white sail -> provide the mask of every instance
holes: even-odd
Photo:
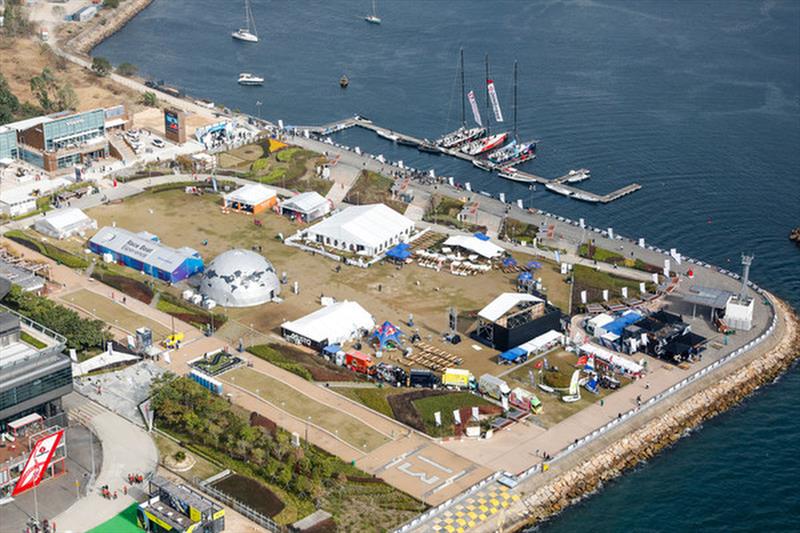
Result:
[[[570,382],[569,393],[570,395],[574,395],[578,394],[578,385],[580,374],[580,370],[575,370],[573,374]]]
[[[483,127],[481,116],[479,110],[475,96],[474,91],[469,91],[467,96],[473,113],[474,119],[478,126]]]
[[[504,121],[502,113],[496,91],[493,80],[487,80],[488,86],[488,91],[489,97],[495,118],[496,122],[501,123]]]

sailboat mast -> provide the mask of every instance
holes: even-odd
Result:
[[[517,139],[517,77],[518,63],[515,59],[514,66],[514,78],[513,101],[514,106],[513,115],[513,136],[516,141]]]
[[[488,86],[490,78],[489,75],[489,57],[487,52],[485,58],[485,95],[486,99],[487,133],[487,137],[490,133],[490,126],[491,120],[490,111],[489,88]]]
[[[466,96],[465,93],[465,85],[464,62],[464,53],[463,46],[460,50],[460,66],[461,88],[462,95],[461,106],[461,119],[462,128],[466,128],[465,101]]]

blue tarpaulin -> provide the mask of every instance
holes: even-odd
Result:
[[[405,260],[409,258],[412,254],[409,245],[406,243],[400,243],[387,251],[386,256],[393,259],[401,260]]]
[[[478,239],[484,241],[489,241],[490,239],[488,236],[481,232],[478,232],[473,235]]]
[[[541,263],[540,263],[536,261],[529,261],[526,266],[530,269],[541,269],[542,266]]]
[[[624,328],[638,321],[642,318],[641,314],[634,312],[630,312],[601,327],[606,333],[612,333],[620,337]]]
[[[519,274],[518,278],[518,282],[529,282],[533,280],[533,275],[529,272],[523,272]]]
[[[512,257],[508,257],[503,260],[503,266],[506,267],[516,266],[517,265],[517,261]]]
[[[515,347],[500,354],[499,357],[502,360],[514,362],[521,357],[527,355],[526,350],[519,347]]]
[[[327,354],[334,355],[340,351],[341,351],[341,346],[337,344],[332,344],[334,345],[330,345],[326,346],[323,350],[323,353]]]

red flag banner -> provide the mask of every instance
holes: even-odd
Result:
[[[63,436],[64,429],[42,438],[36,442],[22,472],[12,493],[12,497],[24,492],[37,485],[41,480],[45,473],[55,451],[59,443]]]

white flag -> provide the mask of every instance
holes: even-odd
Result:
[[[472,416],[475,420],[479,419],[479,407],[475,406],[473,406],[472,409]]]
[[[441,412],[439,411],[435,411],[437,412],[434,412],[435,423],[437,427],[441,426],[442,425],[441,420]]]
[[[496,92],[494,84],[492,80],[487,80],[489,97],[492,107],[496,121],[496,122],[501,123],[504,121],[498,98]]]
[[[613,228],[609,227],[607,230],[609,239],[613,239],[614,237]]]
[[[645,239],[643,238],[639,238],[638,243],[639,247],[645,248]]]
[[[555,252],[555,259],[557,263],[561,263],[560,257],[560,253],[557,249]]]
[[[585,228],[585,222],[584,218],[579,218],[579,224],[581,228]]]
[[[656,284],[658,283],[658,275],[657,273],[653,273],[652,276],[652,282]]]
[[[587,302],[587,292],[586,290],[582,290],[580,294],[581,302],[582,304],[586,304]]]
[[[508,411],[509,409],[509,404],[508,397],[504,396],[502,398],[502,403],[503,411]]]
[[[456,424],[459,425],[462,423],[460,415],[460,411],[457,409],[453,411],[453,417]]]
[[[609,291],[606,289],[605,288],[602,292],[602,296],[604,301],[608,301]]]
[[[621,293],[623,298],[627,298],[628,296],[628,288],[626,287],[622,287],[621,289]]]
[[[469,91],[467,96],[472,110],[474,119],[476,123],[479,127],[483,127],[481,118],[478,106],[476,100],[475,95],[473,91]]]
[[[639,289],[640,287],[640,293],[644,294],[646,291],[646,287],[645,282],[640,282]]]

